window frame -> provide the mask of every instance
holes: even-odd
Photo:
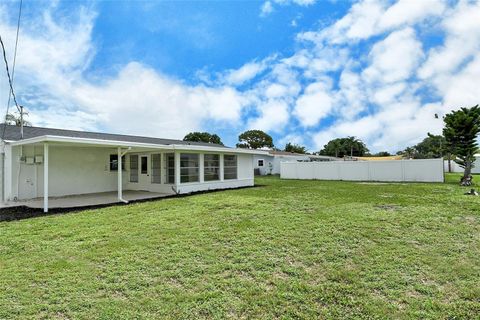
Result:
[[[213,154],[207,153],[209,154],[204,154],[204,182],[219,181],[220,181],[220,154]],[[214,162],[218,162],[216,166],[207,166],[208,163]],[[215,157],[218,159],[211,159],[207,160],[207,157]],[[213,170],[214,172],[213,174],[209,174],[208,171],[210,171]],[[207,176],[211,176],[215,177],[213,179],[207,178]]]
[[[181,153],[179,154],[180,158],[180,182],[181,184],[192,183],[199,183],[200,181],[200,154],[196,153]],[[192,177],[196,177],[196,180],[190,180],[190,178],[188,178],[188,181],[185,181],[184,177]],[[183,157],[192,158],[192,156],[196,157],[196,159],[186,159]],[[192,169],[195,174],[192,174],[188,171],[191,171]],[[186,171],[185,170],[190,173],[186,174],[182,173]],[[184,166],[187,161],[188,165],[189,166]]]
[[[161,184],[162,182],[162,163],[161,161],[162,157],[161,153],[152,153],[150,156],[150,161],[151,179],[151,183],[154,184]],[[153,161],[157,157],[158,162]],[[157,166],[159,167],[154,167],[155,164],[159,165]],[[157,181],[156,177],[157,178],[159,179]]]
[[[129,178],[129,182],[132,183],[138,183],[139,181],[139,172],[138,174],[139,168],[139,159],[138,161],[139,155],[137,154],[130,154],[129,157],[130,162],[129,165],[130,173]],[[136,177],[136,181],[133,181],[132,178],[132,173],[134,177],[135,175]],[[136,168],[132,168],[132,166],[135,162],[136,164]],[[136,157],[136,161],[132,161],[132,157]]]
[[[257,162],[257,166],[260,167],[264,167],[265,161],[264,159],[258,159]],[[261,164],[260,166],[260,162],[261,160]]]
[[[223,171],[224,176],[224,180],[238,180],[238,155],[234,154],[224,154],[223,165],[224,173]],[[235,177],[233,178],[227,178],[226,171],[226,169],[233,169],[231,168],[235,168]],[[228,166],[226,165],[227,157],[234,157],[235,161],[235,166],[230,165]]]
[[[164,154],[165,168],[165,175],[166,181],[165,179],[165,184],[175,184],[175,153],[166,153]]]
[[[109,171],[112,172],[117,172],[118,170],[118,154],[110,154],[109,157]],[[122,171],[126,171],[126,159],[124,154],[122,157]],[[115,168],[114,169],[114,164],[117,167]]]

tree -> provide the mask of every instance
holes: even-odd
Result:
[[[289,152],[301,154],[306,154],[307,151],[305,147],[297,144],[293,144],[289,142],[289,143],[286,144],[285,149],[284,151]]]
[[[444,136],[440,135],[435,135],[428,133],[428,136],[421,142],[416,145],[415,148],[418,153],[417,158],[442,158],[447,151],[447,144]]]
[[[369,151],[365,144],[359,139],[355,137],[351,136],[352,137],[339,138],[329,141],[319,153],[321,155],[333,156],[337,157],[352,156],[363,156]]]
[[[405,150],[397,152],[397,155],[401,155],[405,158],[410,159],[415,157],[416,151],[414,147],[407,147]]]
[[[266,133],[260,130],[248,130],[239,135],[239,143],[237,143],[237,147],[242,148],[257,149],[265,147],[268,148],[273,148],[274,146],[272,137]]]
[[[388,152],[386,151],[382,151],[380,152],[379,152],[375,154],[374,155],[374,156],[379,157],[385,157],[390,156],[392,155]]]
[[[479,104],[470,108],[462,108],[452,112],[444,116],[444,121],[445,125],[443,132],[446,140],[447,146],[456,156],[455,162],[459,164],[465,170],[461,181],[461,185],[469,185],[469,181],[471,180],[471,171],[475,158],[475,153],[478,147],[477,141],[477,137],[480,131],[480,111]]]
[[[10,125],[21,126],[21,120],[20,113],[16,112],[12,113],[8,113],[5,118],[5,123]],[[23,112],[23,125],[26,126],[32,126],[32,123],[26,120],[25,119],[26,116],[28,116],[28,112]]]
[[[444,136],[440,135],[435,135],[428,133],[428,136],[419,143],[414,146],[407,148],[399,153],[408,158],[420,159],[424,159],[441,158],[447,153],[449,153],[448,147]]]
[[[211,134],[207,132],[189,132],[183,139],[183,141],[200,142],[211,143],[223,145],[223,144],[220,137],[219,136],[215,134]]]

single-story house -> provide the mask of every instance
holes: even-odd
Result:
[[[16,126],[0,124],[1,142],[1,190],[3,205],[34,199],[39,202],[45,212],[49,210],[49,198],[110,192],[118,202],[126,202],[123,196],[125,191],[132,190],[144,191],[157,195],[174,195],[209,190],[254,186],[253,163],[253,155],[268,153],[262,151],[230,148],[221,145],[136,136],[88,132],[38,127],[24,127],[22,136],[20,127]]]
[[[268,150],[266,154],[257,154],[253,156],[254,164],[253,164],[255,172],[259,175],[280,174],[280,162],[295,162],[299,161],[301,162],[324,161],[332,161],[341,160],[340,158],[325,156],[303,154],[281,151],[272,150]]]

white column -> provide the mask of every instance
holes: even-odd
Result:
[[[220,181],[224,181],[224,154],[220,154]]]
[[[199,155],[199,181],[200,183],[204,183],[204,154],[202,153],[200,154]]]
[[[175,185],[177,189],[177,191],[180,184],[180,153],[179,151],[175,151],[174,157],[175,163]]]
[[[12,157],[13,157],[11,145],[5,145],[5,150],[4,148],[5,155],[4,170],[4,201],[12,200],[12,163]]]
[[[118,195],[118,200],[121,201],[122,201],[123,197],[122,190],[122,154],[121,149],[119,146],[117,150],[118,155],[118,159],[117,164],[118,164],[117,169],[117,179],[118,187],[117,185]]]
[[[48,174],[49,168],[49,147],[48,143],[44,143],[44,189],[43,187],[44,195],[44,213],[48,212],[48,189],[49,183],[48,178],[49,172]]]

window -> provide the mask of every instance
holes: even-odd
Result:
[[[217,154],[205,154],[204,157],[204,180],[207,181],[212,181],[219,180],[220,164],[219,155]]]
[[[152,154],[151,157],[151,174],[152,174],[151,178],[151,182],[154,183],[158,184],[161,183],[161,154]]]
[[[224,155],[224,179],[226,180],[233,179],[237,179],[237,156],[235,155]]]
[[[165,181],[169,184],[174,184],[175,182],[175,158],[173,153],[167,153],[169,154],[165,154],[166,168],[166,175],[167,181]]]
[[[109,164],[110,168],[110,171],[118,171],[118,155],[116,154],[111,154],[110,156],[110,160]],[[122,170],[125,170],[125,156],[122,156]]]
[[[264,160],[263,159],[259,159],[258,162],[258,167],[263,167],[264,165]]]
[[[141,174],[147,174],[148,172],[148,160],[147,156],[142,156],[141,159]]]
[[[180,183],[196,182],[200,181],[199,180],[199,155],[197,154],[182,153],[180,156]]]
[[[138,181],[138,155],[130,155],[130,182],[135,183],[139,182]]]

